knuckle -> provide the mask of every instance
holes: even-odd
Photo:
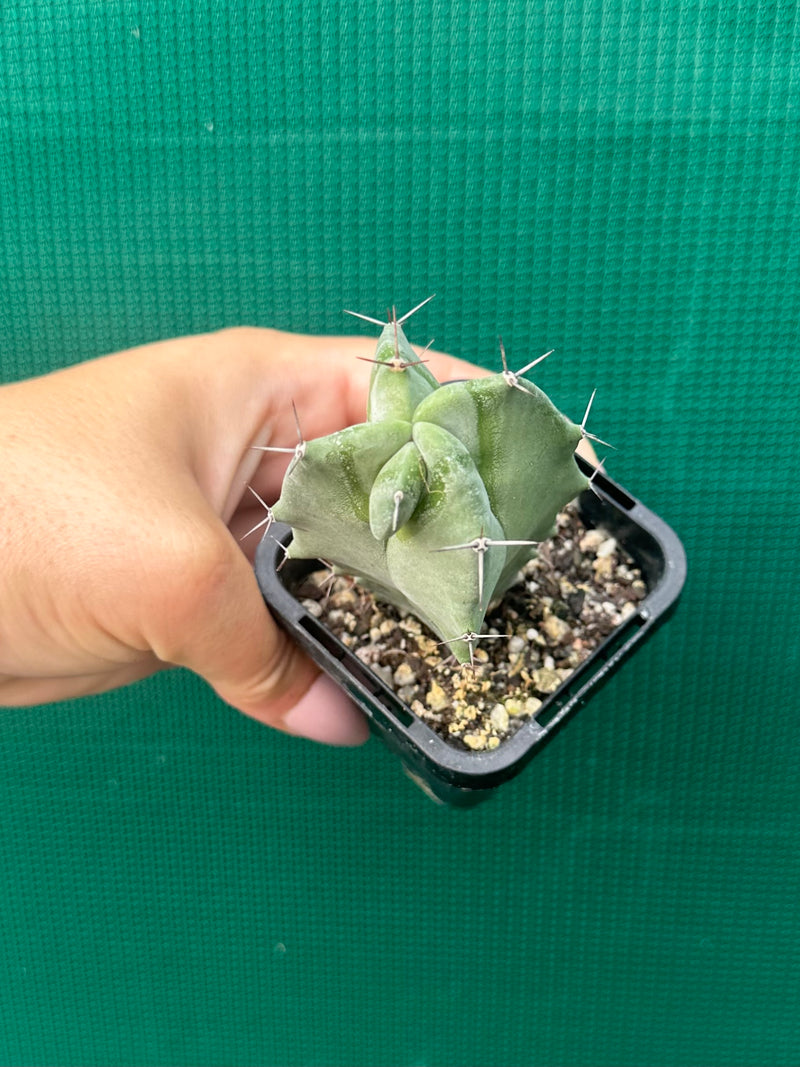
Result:
[[[175,593],[184,593],[187,610],[194,610],[198,604],[211,605],[222,596],[234,562],[228,538],[219,531],[201,526],[192,526],[179,535],[170,554],[170,575],[166,578],[168,590]]]
[[[224,532],[187,522],[171,532],[148,583],[150,606],[146,614],[154,620],[158,633],[158,646],[153,648],[160,660],[178,664],[183,660],[188,635],[195,635],[205,627],[213,624],[223,604],[235,559]]]

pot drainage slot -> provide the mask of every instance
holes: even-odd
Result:
[[[588,695],[581,700],[579,694],[582,689],[593,687],[607,671],[607,665],[619,650],[629,643],[633,644],[637,638],[637,634],[645,624],[645,620],[639,615],[631,615],[619,628],[617,633],[608,639],[596,650],[585,664],[583,670],[579,670],[558,694],[544,704],[542,708],[534,717],[537,724],[544,728],[550,726],[568,706],[573,705],[567,710],[574,710],[581,706]]]

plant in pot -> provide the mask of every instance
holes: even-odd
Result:
[[[410,314],[382,325],[371,377],[366,421],[328,436],[295,445],[279,499],[267,514],[267,531],[256,554],[256,574],[269,607],[315,659],[362,707],[374,728],[400,756],[408,773],[435,799],[458,804],[473,803],[520,770],[560,724],[669,611],[680,592],[686,565],[679,541],[664,523],[575,453],[588,431],[565,417],[527,375],[543,356],[516,373],[507,368],[493,376],[440,384],[407,340],[402,327]],[[586,616],[587,581],[605,571],[611,578],[594,597],[605,620],[588,642],[568,613]],[[321,571],[356,581],[337,598],[309,586],[309,574]],[[572,563],[580,544],[591,554],[581,573],[571,573],[551,541],[559,526]],[[624,590],[621,610],[606,611],[611,587]],[[558,661],[546,653],[549,641],[567,654]],[[331,601],[333,626],[325,625],[324,608]],[[528,593],[539,591],[539,604],[531,608]]]

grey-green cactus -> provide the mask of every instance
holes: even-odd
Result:
[[[402,328],[408,314],[399,320],[393,314],[378,339],[369,392],[367,422],[297,445],[272,514],[294,529],[288,555],[299,558],[320,558],[367,586],[375,595],[413,613],[442,639],[460,662],[470,661],[490,603],[513,582],[521,567],[535,553],[535,544],[551,535],[557,512],[588,484],[573,456],[585,429],[566,418],[537,386],[523,376],[538,359],[516,374],[506,368],[493,376],[440,384],[408,342]]]

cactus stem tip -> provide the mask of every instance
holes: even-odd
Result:
[[[392,322],[397,326],[401,326],[417,311],[434,298],[436,294],[432,294],[398,319],[394,307],[387,311],[387,320],[383,321],[365,314],[347,309],[342,309],[345,313],[382,327]]]

